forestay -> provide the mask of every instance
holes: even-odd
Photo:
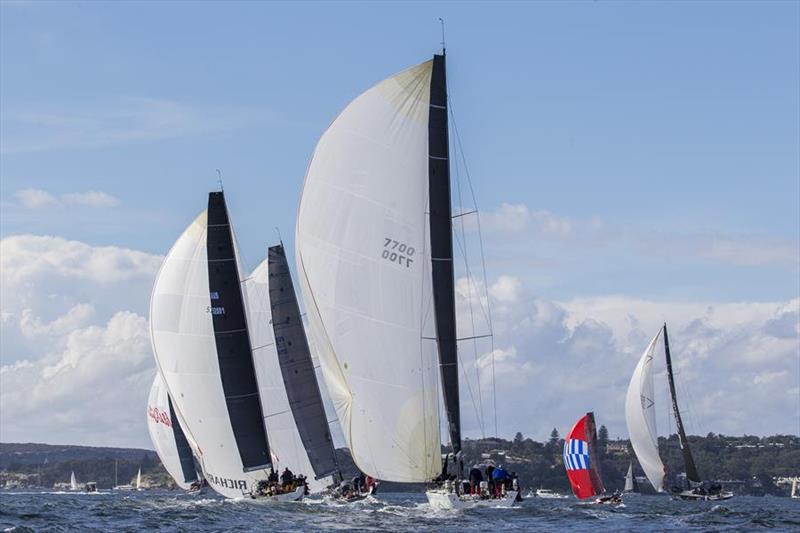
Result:
[[[274,468],[280,473],[287,467],[295,474],[301,474],[307,476],[310,492],[320,492],[333,481],[327,476],[316,481],[312,466],[298,430],[296,422],[288,400],[286,388],[280,366],[273,330],[272,306],[269,288],[269,267],[268,260],[264,260],[250,275],[244,284],[248,310],[248,320],[260,393],[265,409],[264,413]],[[327,426],[327,422],[323,418],[322,422]]]
[[[226,497],[239,497],[248,494],[255,482],[267,478],[268,470],[260,469],[246,472],[234,433],[223,383],[212,321],[213,308],[210,293],[207,242],[207,212],[203,211],[184,232],[167,255],[157,276],[151,300],[150,317],[151,336],[157,363],[185,430],[196,447],[209,485],[216,491]],[[225,290],[240,290],[238,281],[229,286]],[[263,420],[259,411],[257,423],[263,427]],[[265,437],[261,447],[266,451],[267,445]],[[257,426],[248,420],[251,429]]]
[[[653,364],[654,353],[657,341],[662,333],[660,329],[642,355],[635,369],[627,391],[625,407],[626,421],[631,442],[638,460],[651,484],[659,492],[664,491],[665,468],[659,456],[656,425],[654,395]]]
[[[382,81],[349,104],[324,133],[315,150],[307,172],[296,227],[296,249],[300,283],[306,303],[312,340],[319,352],[323,374],[355,463],[363,472],[380,479],[402,482],[424,482],[435,478],[441,471],[438,402],[438,365],[433,321],[428,220],[428,130],[432,61],[428,61]]]
[[[164,467],[179,487],[187,491],[193,482],[197,480],[192,453],[184,434],[171,406],[166,386],[158,372],[152,384],[148,400],[147,413],[148,429],[152,443]]]

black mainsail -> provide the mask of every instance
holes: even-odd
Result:
[[[317,479],[338,472],[338,466],[324,406],[298,304],[283,245],[269,247],[268,254],[269,293],[273,329],[279,363],[290,407],[302,442]]]
[[[235,255],[233,239],[223,192],[209,192],[207,236],[207,252],[210,304],[221,379],[231,425],[243,467],[245,472],[269,468],[271,463],[267,438],[252,354],[239,272]]]
[[[197,472],[195,468],[193,453],[174,410],[171,398],[168,394],[168,405],[173,434],[184,480],[187,484],[197,481]]]
[[[432,268],[433,299],[440,368],[444,401],[453,453],[461,452],[461,437],[456,325],[451,199],[450,180],[448,119],[445,58],[444,54],[434,55],[430,91],[430,103],[428,133],[429,161],[429,210]]]
[[[684,428],[678,405],[670,352],[666,322],[663,327],[666,365],[668,377],[669,387],[676,424],[678,432],[679,442],[685,465],[685,470],[688,482],[700,483],[701,481],[694,462]]]

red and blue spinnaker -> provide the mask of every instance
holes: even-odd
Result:
[[[604,493],[605,489],[601,480],[597,455],[597,440],[595,424],[593,413],[589,412],[577,421],[565,440],[563,459],[569,481],[577,498],[584,499]]]

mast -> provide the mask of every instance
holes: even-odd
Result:
[[[210,302],[209,311],[212,316],[214,335],[222,383],[228,414],[244,472],[270,468],[271,464],[267,437],[252,353],[239,272],[224,194],[220,191],[208,193],[207,255]]]
[[[287,397],[297,429],[317,479],[336,473],[339,469],[325,410],[295,292],[283,244],[268,248],[269,296],[276,350]]]
[[[669,386],[680,445],[684,460],[687,480],[696,483],[700,483],[701,481],[694,462],[684,428],[679,410],[677,399],[670,353],[666,322],[663,327],[665,351],[666,363]]]
[[[432,269],[433,299],[440,369],[444,401],[451,443],[454,455],[461,451],[461,440],[455,302],[450,180],[448,119],[445,60],[444,50],[441,55],[434,55],[431,78],[428,136],[429,174],[429,211]]]

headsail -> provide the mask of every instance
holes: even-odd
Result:
[[[148,429],[152,443],[164,467],[180,488],[188,490],[197,477],[193,462],[192,453],[181,428],[180,424],[171,408],[171,404],[167,390],[159,373],[157,373],[150,390],[147,411]]]
[[[274,466],[278,473],[287,467],[296,474],[307,475],[310,491],[315,492],[322,490],[332,482],[330,478],[314,475],[313,464],[298,428],[315,423],[312,429],[319,432],[323,429],[315,424],[323,424],[325,431],[328,427],[323,408],[322,419],[303,419],[304,411],[296,412],[292,404],[293,399],[299,397],[300,407],[310,404],[306,399],[313,391],[308,388],[317,384],[308,380],[308,376],[303,376],[302,385],[283,373],[279,360],[289,355],[298,355],[294,349],[301,344],[296,338],[297,332],[281,338],[276,345],[277,330],[273,326],[275,322],[286,319],[286,302],[273,292],[287,296],[288,291],[272,290],[274,256],[271,249],[269,258],[261,263],[248,277],[244,284],[251,337],[254,347],[254,356],[267,429]],[[296,386],[303,387],[303,390],[295,390],[293,394],[288,391]],[[286,348],[293,350],[279,356],[279,351]],[[317,432],[311,439],[317,443],[319,436]],[[292,317],[290,321],[299,321],[299,315]],[[299,376],[301,368],[297,366]],[[310,371],[315,372],[312,365]]]
[[[593,413],[590,412],[577,421],[565,440],[563,460],[572,489],[577,498],[584,499],[604,493],[605,489],[601,479],[597,451],[597,437]]]
[[[401,482],[428,482],[441,472],[438,402],[438,366],[432,305],[433,297],[428,217],[429,134],[433,61],[428,61],[382,81],[352,101],[331,124],[318,143],[307,171],[296,227],[296,250],[300,284],[304,295],[312,340],[319,352],[324,377],[354,461],[361,470],[376,478]]]
[[[655,412],[653,373],[653,356],[656,344],[661,333],[660,329],[642,355],[635,369],[627,391],[625,406],[626,422],[632,446],[637,457],[647,477],[656,491],[660,492],[664,491],[665,468],[659,456]]]
[[[633,462],[631,461],[625,477],[624,492],[638,492],[638,485],[633,473]]]
[[[240,497],[250,491],[254,482],[266,478],[270,460],[241,291],[237,255],[222,192],[210,193],[208,208],[184,232],[167,255],[156,278],[151,301],[150,318],[151,332],[157,364],[174,403],[174,407],[191,442],[196,445],[209,484],[214,490],[227,497]]]

